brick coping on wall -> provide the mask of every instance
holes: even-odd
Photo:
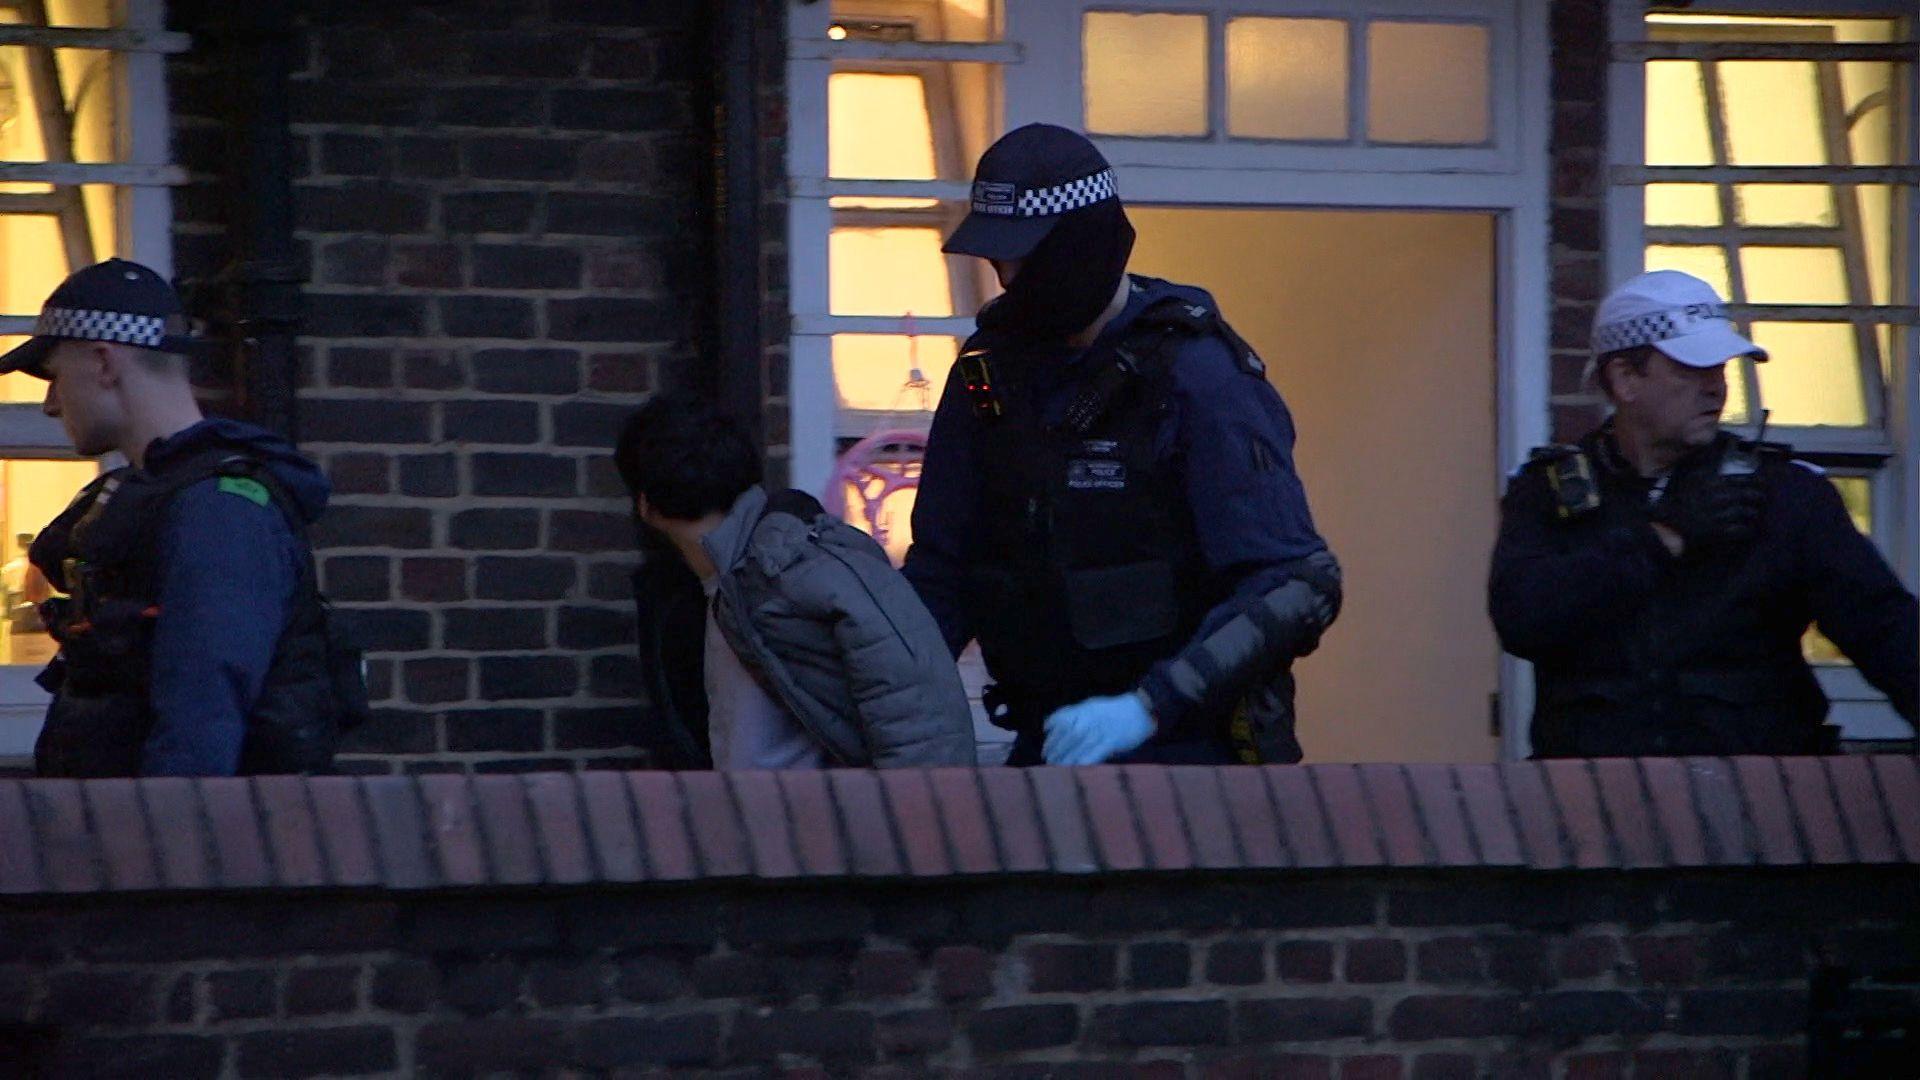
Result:
[[[1912,757],[1586,760],[1460,765],[1337,764],[1265,767],[1128,767],[796,772],[604,772],[491,775],[0,781],[0,894],[233,889],[383,888],[400,890],[731,879],[921,879],[959,876],[1374,868],[1519,868],[1572,870],[1920,863],[1920,769]]]

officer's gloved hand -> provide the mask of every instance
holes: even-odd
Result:
[[[1093,698],[1056,710],[1045,721],[1044,759],[1051,765],[1095,765],[1135,749],[1154,734],[1157,726],[1139,694]]]
[[[1711,471],[1676,478],[1650,512],[1651,519],[1670,528],[1682,538],[1688,552],[1736,546],[1753,540],[1757,534],[1765,493],[1755,475],[1721,476]]]

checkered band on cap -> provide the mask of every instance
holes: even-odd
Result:
[[[1054,186],[1034,189],[1015,189],[1012,184],[979,182],[973,186],[972,208],[975,212],[998,216],[1037,217],[1054,216],[1086,207],[1117,196],[1117,188],[1112,170],[1106,169],[1094,174]]]
[[[160,348],[166,337],[166,319],[162,317],[96,310],[47,307],[39,314],[34,333],[39,336],[124,343],[149,348]]]
[[[1696,303],[1635,316],[1595,327],[1590,340],[1594,353],[1605,354],[1696,333],[1715,325],[1731,331],[1731,326],[1724,313],[1724,306],[1717,303]]]

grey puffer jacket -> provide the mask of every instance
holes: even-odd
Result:
[[[740,495],[723,522],[703,543],[718,572],[715,618],[730,647],[821,746],[834,764],[863,767],[970,765],[975,761],[971,714],[959,674],[936,623],[912,588],[871,537],[827,513],[815,499],[798,490],[769,494],[757,486]]]

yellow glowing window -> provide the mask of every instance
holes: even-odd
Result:
[[[1653,226],[1680,226],[1713,227],[1723,224],[1723,216],[1717,187],[1711,184],[1649,184],[1645,194],[1645,222]]]
[[[1251,18],[1230,19],[1226,31],[1228,133],[1236,137],[1311,140],[1345,140],[1349,134],[1348,23],[1337,19]]]
[[[1733,187],[1739,223],[1744,226],[1771,227],[1838,227],[1838,220],[1834,189],[1825,184],[1740,184]]]
[[[1367,26],[1368,138],[1374,142],[1449,145],[1483,144],[1489,137],[1490,42],[1487,27],[1468,24],[1374,21]]]
[[[1867,422],[1858,337],[1853,326],[1837,323],[1759,322],[1752,325],[1752,339],[1770,353],[1770,361],[1757,365],[1762,401],[1771,412],[1771,423],[1783,426],[1858,426]]]
[[[830,9],[833,20],[828,29],[829,40],[845,40],[982,42],[996,40],[1001,32],[1000,3],[990,0],[833,0]]]
[[[953,314],[952,293],[944,255],[940,251],[943,236],[938,229],[918,227],[836,227],[831,234],[829,261],[831,310],[834,314],[945,316]]]
[[[1898,162],[1902,112],[1911,107],[1897,90],[1911,68],[1890,62],[1842,60],[1807,53],[1805,46],[1894,42],[1901,29],[1891,20],[1657,14],[1648,17],[1649,39],[1683,44],[1768,43],[1772,57],[1665,59],[1646,63],[1645,147],[1647,164],[1702,167],[1703,182],[1656,184],[1645,189],[1646,267],[1681,269],[1704,278],[1734,305],[1829,306],[1842,309],[1826,321],[1789,322],[1803,313],[1755,313],[1754,337],[1775,349],[1775,361],[1753,369],[1760,400],[1776,425],[1858,427],[1878,423],[1896,343],[1886,320],[1871,309],[1895,303],[1898,209],[1906,195],[1890,185],[1846,183],[1845,169]],[[1831,170],[1833,182],[1753,182],[1714,178],[1714,170],[1757,166]]]
[[[957,338],[937,335],[836,335],[831,345],[838,401],[841,410],[895,413],[930,412],[938,401],[958,352]]]
[[[836,72],[829,79],[829,172],[834,177],[881,179],[930,180],[936,177],[935,155],[925,81],[920,75],[867,72]]]
[[[1723,297],[1731,295],[1730,275],[1725,249],[1711,246],[1650,245],[1645,252],[1645,267],[1649,270],[1665,269],[1682,271],[1700,278],[1710,284]]]
[[[1084,15],[1083,46],[1085,122],[1089,131],[1105,134],[1140,136],[1200,136],[1208,133],[1208,18],[1204,15],[1091,12]]]
[[[1779,247],[1750,245],[1741,247],[1739,254],[1747,300],[1759,304],[1846,304],[1849,299],[1842,253],[1837,247]]]
[[[1715,163],[1715,153],[1709,127],[1701,64],[1693,61],[1650,61],[1645,68],[1646,122],[1645,147],[1647,163],[1651,165],[1710,165]]]

